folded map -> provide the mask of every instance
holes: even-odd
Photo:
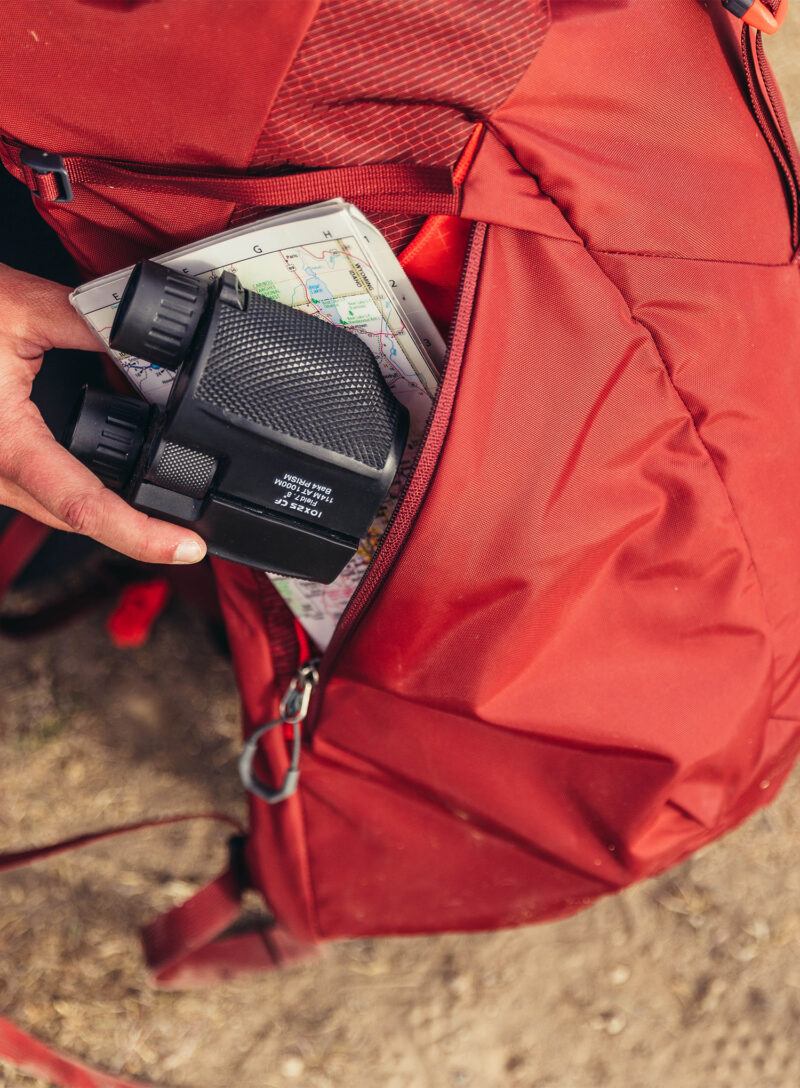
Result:
[[[214,280],[227,268],[235,273],[246,288],[349,329],[371,348],[394,395],[410,410],[410,432],[405,454],[393,486],[361,545],[338,578],[330,585],[269,575],[283,598],[321,650],[327,646],[337,622],[364,575],[397,500],[424,429],[437,388],[446,346],[385,239],[357,208],[339,199],[287,212],[215,235],[158,257],[157,261],[203,279]],[[145,400],[164,406],[176,373],[108,349],[108,339],[115,311],[132,269],[128,268],[85,284],[73,292],[69,299],[102,341],[108,353]]]

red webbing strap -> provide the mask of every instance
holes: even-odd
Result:
[[[129,189],[144,192],[212,198],[236,204],[272,207],[312,203],[342,196],[356,201],[366,210],[386,209],[410,215],[458,214],[460,206],[460,188],[448,167],[423,166],[407,163],[382,163],[322,169],[280,176],[270,176],[182,173],[75,155],[64,155],[60,159],[74,189],[81,184]],[[42,200],[56,200],[62,193],[55,174],[36,172],[20,162],[20,145],[3,137],[4,158],[11,172]]]
[[[33,1077],[41,1078],[63,1088],[157,1088],[142,1081],[133,1081],[100,1071],[67,1056],[43,1043],[7,1020],[0,1018],[0,1062],[4,1062]]]
[[[186,901],[163,914],[143,930],[142,937],[146,960],[153,984],[161,988],[178,989],[194,988],[249,972],[272,970],[319,954],[316,946],[298,941],[280,925],[269,923],[218,940],[240,917],[242,892],[248,883],[243,854],[244,839],[232,839],[230,865],[213,881]]]
[[[37,174],[26,167],[21,167],[22,171],[29,180],[27,183],[40,198],[47,201],[54,201],[58,199],[61,194],[60,187],[54,175],[52,174]]]
[[[167,923],[162,922],[160,953],[164,961],[174,965],[185,953],[188,943],[197,953],[202,953],[200,942],[206,937],[211,940],[228,926],[238,913],[239,899],[233,873],[230,867],[186,903],[166,914]],[[0,1018],[0,1060],[11,1064],[30,1075],[42,1077],[64,1088],[143,1088],[144,1083],[107,1074],[66,1056],[36,1039],[7,1020]],[[211,819],[226,823],[241,834],[242,828],[234,818],[215,812],[206,812],[166,817],[89,833],[40,847],[0,855],[0,873],[127,833],[199,819]],[[205,965],[205,977],[212,978],[212,964]]]
[[[198,948],[182,963],[175,961],[173,949],[164,948],[164,962],[172,961],[173,967],[163,966],[157,981],[164,988],[180,988],[189,962],[195,985],[243,974],[301,962],[318,953],[314,945],[300,944],[279,926],[217,941]],[[0,1016],[0,1062],[7,1062],[31,1076],[42,1077],[63,1088],[156,1088],[141,1081],[113,1076],[66,1056]],[[201,897],[205,897],[204,909],[210,920],[205,936],[218,927],[226,908],[224,885],[227,874],[223,874],[183,906],[195,903]],[[189,926],[199,937],[199,930],[185,917]],[[221,913],[211,925],[210,918],[219,909]],[[166,928],[178,925],[174,916]],[[197,908],[190,907],[190,916]]]
[[[164,979],[175,980],[178,966],[190,964],[193,955],[211,943],[238,918],[241,907],[241,888],[233,869],[229,867],[214,880],[186,901],[163,914],[143,930],[142,937],[146,960],[154,982],[158,984]]]
[[[21,851],[0,854],[0,873],[4,872],[56,856],[94,843],[141,830],[180,823],[198,819],[216,820],[228,824],[241,834],[243,829],[236,820],[224,814],[213,812],[202,812],[176,815],[119,826],[88,833],[54,843]]]
[[[262,927],[219,939],[211,932],[218,926],[209,924],[203,937],[208,937],[207,942],[187,951],[183,957],[176,954],[177,944],[170,945],[168,952],[161,961],[148,958],[151,980],[159,989],[182,990],[202,987],[248,973],[270,971],[318,957],[321,953],[317,945],[297,941],[286,929],[278,925]],[[190,934],[200,935],[200,929],[198,909],[194,897],[182,906],[189,908],[189,914],[198,918],[196,928],[185,916],[183,930],[170,935],[175,942],[185,941],[188,947]],[[150,953],[145,932],[146,953]],[[229,917],[228,924],[235,919]]]
[[[53,530],[49,527],[23,514],[17,514],[11,520],[0,538],[0,601],[16,578],[41,547]]]

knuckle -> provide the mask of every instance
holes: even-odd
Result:
[[[64,502],[58,511],[58,517],[77,533],[89,536],[94,536],[98,530],[101,519],[99,515],[96,495],[84,493],[72,496]]]

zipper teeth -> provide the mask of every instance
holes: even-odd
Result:
[[[765,89],[772,106],[775,121],[783,141],[785,150],[796,175],[798,172],[798,151],[794,138],[790,122],[783,103],[780,91],[768,61],[763,43],[763,36],[759,34],[756,39],[755,51]]]
[[[760,32],[744,26],[742,34],[741,52],[752,110],[763,135],[787,183],[790,202],[792,247],[795,251],[800,243],[800,186],[796,151],[790,126],[772,77],[764,50]],[[763,85],[759,81],[759,74]]]
[[[449,424],[451,412],[443,419],[437,419],[438,406],[445,396],[452,402],[458,375],[453,375],[449,362],[455,352],[463,350],[468,331],[459,328],[459,318],[468,291],[473,296],[478,273],[479,260],[473,265],[473,252],[478,245],[481,253],[486,224],[475,223],[470,234],[458,287],[452,338],[449,344],[441,382],[421,439],[417,456],[409,472],[408,480],[398,500],[362,582],[347,605],[329,645],[319,661],[319,680],[314,691],[305,729],[306,740],[314,734],[325,688],[334,664],[347,638],[375,596],[398,554],[429,485],[433,469],[439,457],[442,440]],[[429,441],[433,433],[436,440],[429,447]]]

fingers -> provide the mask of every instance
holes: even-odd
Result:
[[[34,510],[38,508],[44,511],[46,523],[86,535],[111,548],[140,561],[154,563],[193,563],[203,558],[206,548],[201,538],[189,530],[151,518],[129,506],[122,498],[104,487],[94,475],[56,442],[43,424],[39,428],[29,422],[14,439],[12,452],[4,452],[0,460],[0,473],[19,497],[20,490],[27,497],[23,500],[34,517],[40,517]],[[16,509],[23,509],[23,505],[12,502]]]
[[[29,399],[31,383],[40,364],[43,352],[52,347],[97,350],[98,341],[69,303],[67,287],[0,265],[0,387],[4,390],[0,405],[0,501],[55,527],[82,533],[134,559],[153,563],[198,562],[207,551],[201,538],[191,531],[144,515],[102,485],[98,478],[57,443]]]
[[[0,265],[0,328],[21,357],[34,357],[54,346],[70,349],[96,351],[103,348],[98,339],[68,301],[71,288]]]

